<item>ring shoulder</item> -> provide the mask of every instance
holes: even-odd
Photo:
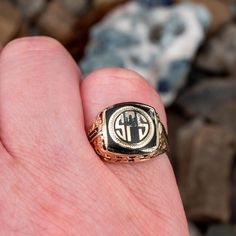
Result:
[[[159,131],[159,141],[158,150],[159,154],[160,154],[167,152],[168,154],[169,150],[169,145],[167,133],[163,124],[159,121],[160,128]]]
[[[91,126],[88,131],[88,138],[91,143],[102,131],[102,127],[103,121],[102,114],[103,114],[102,112],[98,114],[96,118],[94,123]]]

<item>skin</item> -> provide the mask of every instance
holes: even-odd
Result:
[[[169,160],[165,154],[146,162],[133,164],[111,164],[101,161],[90,145],[86,136],[86,131],[101,110],[115,103],[130,101],[135,101],[148,104],[156,108],[166,127],[166,118],[164,109],[159,96],[141,76],[129,70],[116,68],[106,68],[95,71],[82,80],[78,67],[69,54],[58,42],[53,39],[45,37],[32,37],[14,40],[1,50],[0,57],[0,185],[0,236],[54,235],[56,236],[75,235],[139,235],[182,236],[189,235],[184,212],[176,182]]]

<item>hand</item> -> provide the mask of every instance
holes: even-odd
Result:
[[[77,66],[67,51],[55,40],[44,37],[18,39],[10,43],[1,51],[0,62],[0,135],[1,139],[0,148],[0,236],[30,236],[53,235],[58,236],[123,235],[138,235],[183,236],[188,235],[186,220],[174,175],[169,160],[165,154],[146,162],[133,164],[116,164],[104,163],[95,153],[87,139],[86,132],[98,113],[108,106],[119,102],[134,101],[146,103],[156,108],[162,121],[166,126],[166,119],[164,109],[159,96],[140,75],[126,69],[110,68],[97,70],[81,81],[79,71]]]

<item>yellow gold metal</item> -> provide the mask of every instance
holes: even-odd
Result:
[[[106,133],[104,131],[104,127],[105,123],[104,119],[105,119],[104,115],[105,109],[104,111],[97,115],[95,121],[90,128],[88,132],[88,138],[95,151],[100,157],[102,160],[110,162],[116,162],[127,163],[144,161],[149,160],[163,153],[168,152],[168,145],[167,134],[164,127],[159,118],[158,114],[156,112],[157,122],[158,138],[157,146],[146,154],[131,154],[115,153],[108,150],[107,149],[106,143],[105,141],[106,137]]]

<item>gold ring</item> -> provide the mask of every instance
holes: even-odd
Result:
[[[102,160],[110,162],[136,162],[148,160],[161,154],[168,151],[168,147],[167,134],[163,125],[160,120],[159,116],[154,108],[145,104],[134,102],[128,102],[124,103],[119,103],[105,109],[97,115],[95,122],[93,123],[88,132],[88,138],[95,151],[100,157]]]

